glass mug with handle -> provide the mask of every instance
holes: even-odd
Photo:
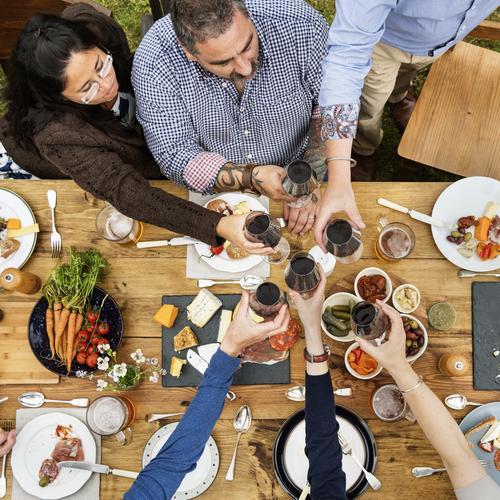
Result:
[[[412,423],[417,422],[415,417],[409,408],[403,395],[395,384],[387,384],[380,387],[373,392],[371,399],[371,406],[372,410],[379,419],[385,422],[394,422],[406,419]]]
[[[135,220],[121,213],[112,206],[108,204],[97,214],[96,223],[96,229],[98,234],[104,239],[121,244],[136,243],[141,240],[144,229],[143,223]]]
[[[92,431],[97,434],[103,436],[114,436],[121,445],[128,445],[132,440],[132,431],[129,427],[133,421],[135,416],[135,408],[132,402],[127,398],[123,396],[102,396],[94,400],[88,408],[86,415],[87,424]]]
[[[414,232],[408,225],[397,222],[390,222],[387,218],[383,217],[378,220],[378,228],[379,232],[375,247],[375,252],[379,259],[388,262],[396,262],[409,256],[414,249],[416,240]]]

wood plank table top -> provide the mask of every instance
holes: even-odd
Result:
[[[328,281],[327,296],[337,280],[368,266],[378,266],[418,286],[427,305],[440,300],[450,301],[458,312],[458,321],[450,332],[429,331],[429,348],[414,366],[440,398],[452,393],[462,393],[472,400],[485,403],[500,399],[495,391],[473,391],[471,375],[460,378],[448,378],[439,374],[436,363],[444,352],[463,352],[471,359],[471,281],[457,278],[457,268],[443,258],[435,246],[428,226],[377,205],[376,200],[381,196],[429,214],[437,197],[448,183],[355,183],[354,188],[361,213],[367,225],[363,235],[365,251],[362,260],[350,265],[338,264]],[[26,268],[45,280],[54,264],[50,250],[50,215],[46,200],[46,189],[55,188],[58,194],[57,223],[65,252],[72,245],[78,248],[94,246],[111,262],[111,270],[102,285],[117,301],[124,315],[125,337],[118,356],[125,360],[138,347],[149,356],[161,357],[161,328],[152,319],[164,294],[196,294],[196,281],[185,278],[185,247],[138,250],[133,246],[123,246],[101,240],[95,232],[95,217],[99,208],[88,203],[83,192],[72,181],[2,181],[0,185],[16,191],[31,205],[41,227],[36,249]],[[236,436],[231,422],[239,406],[246,403],[251,407],[254,418],[251,430],[241,438],[234,481],[230,484],[232,499],[287,499],[274,474],[272,456],[274,438],[283,421],[304,404],[287,400],[283,394],[288,386],[236,386],[237,401],[226,403],[223,413],[212,432],[220,451],[220,469],[216,480],[202,497],[209,499],[228,498],[228,484],[224,478],[231,458]],[[337,399],[337,403],[355,411],[367,421],[376,438],[379,456],[376,474],[383,484],[381,492],[366,491],[364,498],[402,499],[401,488],[404,484],[404,499],[437,498],[452,498],[452,487],[446,474],[419,479],[411,477],[411,469],[416,466],[441,466],[441,460],[417,425],[404,421],[391,424],[379,421],[370,411],[369,400],[373,389],[391,380],[384,372],[373,381],[354,380],[343,368],[336,367],[331,372],[335,387],[353,387],[353,397]],[[150,412],[182,412],[182,402],[193,400],[195,388],[168,388],[144,382],[137,390],[126,392],[136,405],[137,413],[133,426],[134,438],[130,445],[122,448],[112,438],[103,438],[102,462],[113,467],[139,471],[144,444],[160,424],[146,424],[143,417]],[[375,257],[374,244],[377,233],[376,222],[382,216],[409,224],[416,233],[416,247],[411,256],[399,263],[382,264]],[[22,386],[4,385],[0,387],[0,396],[9,396],[9,401],[0,405],[0,420],[14,420],[18,394],[26,390],[41,390],[49,398],[97,397],[94,385],[87,381],[63,378],[58,385],[37,384]],[[0,307],[7,313],[0,327],[16,321],[15,335],[25,335],[19,313],[9,320],[9,310],[25,311],[27,324],[30,308],[25,306],[35,302],[34,298],[1,292]],[[119,499],[131,484],[129,479],[102,476],[100,499]],[[304,339],[291,351],[291,385],[303,385],[305,365],[302,355]],[[172,234],[161,228],[146,225],[144,239],[168,239]],[[311,235],[307,240],[290,237],[292,250],[309,249],[314,243]],[[271,279],[284,288],[284,264],[272,266]],[[154,184],[181,196],[186,195],[184,190],[164,180]],[[213,287],[214,293],[238,293],[238,286]],[[336,354],[342,355],[347,345],[327,340]],[[283,211],[279,204],[271,203],[271,213],[279,216]],[[459,421],[469,410],[453,412]],[[8,468],[9,496],[13,476]]]
[[[466,177],[478,175],[500,178],[500,136],[499,132],[500,114],[500,54],[465,42],[459,42],[454,48],[445,54],[433,64],[398,148],[398,153],[405,158]]]

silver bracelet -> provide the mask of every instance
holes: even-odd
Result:
[[[423,380],[422,376],[419,376],[419,380],[416,385],[409,389],[405,390],[403,390],[399,389],[402,394],[406,394],[411,392],[415,390],[421,385],[423,384]]]
[[[357,165],[357,161],[350,157],[347,157],[336,156],[332,157],[328,157],[326,160],[326,162],[333,161],[346,161],[350,162],[351,166],[351,168],[353,168]]]

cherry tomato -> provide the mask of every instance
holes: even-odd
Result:
[[[79,331],[77,335],[77,339],[81,342],[88,342],[90,336],[88,332],[86,331]]]
[[[87,321],[90,323],[95,323],[98,319],[98,314],[97,312],[93,310],[89,310],[86,314]]]
[[[88,367],[93,368],[97,365],[98,354],[94,352],[94,353],[89,354],[86,360],[86,363]]]
[[[210,247],[210,251],[211,251],[213,255],[219,255],[224,249],[224,247],[222,245],[217,247],[212,246]]]
[[[92,336],[91,340],[91,344],[96,345],[97,345],[100,338],[99,336],[95,335],[93,336]]]
[[[77,362],[82,365],[86,363],[87,356],[86,353],[82,352],[79,352],[76,357]]]
[[[98,347],[98,345],[107,344],[108,342],[108,340],[103,338],[99,338],[96,344]]]
[[[109,333],[110,329],[109,323],[105,322],[101,322],[100,324],[99,322],[98,328],[97,330],[100,335],[106,335]]]
[[[95,328],[95,323],[89,323],[85,329],[89,334],[93,332]]]
[[[79,352],[85,352],[87,348],[86,342],[78,342],[76,345],[76,351]]]
[[[87,351],[87,355],[89,355],[95,352],[95,349],[93,344],[92,344],[88,346]]]

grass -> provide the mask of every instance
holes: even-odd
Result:
[[[384,138],[379,148],[377,158],[377,172],[376,179],[381,181],[398,180],[433,181],[454,181],[457,177],[452,174],[421,165],[415,166],[397,156],[397,149],[401,135],[386,109],[383,119]],[[96,0],[111,9],[115,18],[123,27],[126,32],[131,47],[134,51],[140,40],[140,21],[142,14],[150,12],[149,0]],[[306,0],[313,6],[321,12],[330,23],[333,19],[335,10],[333,0]],[[466,41],[495,51],[500,52],[500,42],[496,41],[472,39]],[[418,73],[414,83],[417,95],[424,84],[428,71],[428,67]],[[488,19],[500,22],[500,10],[496,10]],[[0,115],[4,113],[4,105],[0,99]],[[3,82],[4,76],[0,68],[0,87]]]

